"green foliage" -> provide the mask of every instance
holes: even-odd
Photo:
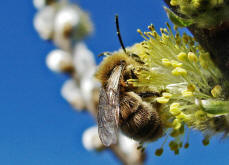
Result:
[[[180,17],[174,13],[169,9],[166,7],[164,7],[165,10],[169,19],[176,25],[179,27],[187,27],[193,24],[195,22],[191,19],[185,19],[181,17]]]
[[[178,25],[179,27],[179,24],[184,26],[185,27],[189,26],[192,24],[196,24],[198,27],[211,29],[221,25],[223,22],[227,22],[229,19],[229,5],[228,0],[171,0],[170,2],[171,6],[174,6],[178,8],[177,12],[183,15],[186,18],[182,18],[173,13],[172,11],[166,10],[171,21]]]

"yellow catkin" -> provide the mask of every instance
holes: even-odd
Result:
[[[180,121],[189,122],[190,120],[190,116],[185,114],[182,112],[180,114],[176,116],[176,120],[177,119]]]
[[[174,6],[178,5],[178,1],[176,0],[171,0],[170,3],[170,5]]]
[[[200,0],[192,0],[192,2],[191,2],[194,8],[196,8],[200,7],[201,3]]]
[[[161,38],[162,38],[163,41],[165,41],[169,39],[169,36],[163,33]]]
[[[178,103],[172,103],[170,106],[170,110],[169,110],[172,115],[176,116],[180,114],[181,113],[180,108],[180,104]]]
[[[202,144],[205,146],[209,145],[210,141],[209,142],[209,138],[205,138],[202,140]]]
[[[184,43],[187,44],[189,40],[189,39],[186,33],[184,33],[182,37]]]
[[[172,96],[172,94],[167,92],[163,92],[165,93],[162,93],[162,96],[165,98],[171,98]]]
[[[164,104],[168,102],[170,100],[167,98],[163,97],[159,97],[155,99],[157,100],[156,101],[159,103]]]
[[[175,130],[179,130],[181,127],[182,126],[178,119],[174,119],[173,124],[174,131]]]
[[[174,152],[175,155],[178,155],[179,153],[179,149],[176,149]]]
[[[173,60],[172,59],[171,63],[174,68],[179,67],[181,67],[183,64],[177,61]]]
[[[163,65],[168,67],[172,65],[170,61],[166,58],[164,58],[163,57],[162,62]]]
[[[180,61],[184,61],[187,57],[187,54],[183,52],[180,52],[177,56],[177,57]]]
[[[192,92],[188,90],[184,90],[183,92],[182,90],[182,96],[185,97],[192,97],[193,96],[193,92]]]
[[[211,93],[213,97],[217,97],[220,96],[220,95],[222,91],[222,87],[220,85],[216,85],[211,91]]]
[[[199,59],[201,67],[205,69],[207,69],[209,66],[207,60],[208,62],[208,54],[204,53],[200,53]]]
[[[197,62],[198,60],[197,56],[192,52],[190,52],[189,51],[188,56],[189,61],[193,62]]]
[[[172,108],[171,110],[170,108],[170,113],[174,116],[176,116],[180,114],[181,112],[179,108]]]
[[[185,149],[189,148],[189,143],[187,143],[189,142],[185,143],[184,147]]]
[[[189,84],[187,87],[188,92],[189,91],[194,92],[196,88],[194,84]]]
[[[172,70],[172,74],[176,76],[186,76],[187,75],[187,71],[184,69],[180,67],[176,67],[176,68]]]
[[[178,144],[174,141],[170,141],[169,146],[171,151],[172,150],[173,151],[177,149],[178,148]]]
[[[160,148],[156,150],[155,153],[156,156],[161,156],[163,153],[163,148]]]
[[[181,107],[180,106],[180,104],[178,103],[173,103],[170,105],[170,109],[175,108]]]

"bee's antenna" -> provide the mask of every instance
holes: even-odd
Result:
[[[124,52],[126,53],[126,50],[122,40],[120,32],[119,23],[118,15],[116,15],[115,18],[116,28],[119,41]]]

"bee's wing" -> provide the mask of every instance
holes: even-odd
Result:
[[[102,142],[105,146],[109,146],[113,144],[117,143],[118,129],[119,111],[119,81],[121,74],[122,70],[122,66],[118,66],[114,68],[112,73],[108,81],[106,89],[105,90],[102,86],[100,93],[99,103],[98,110],[98,114],[97,118],[98,122],[98,128],[99,136]]]

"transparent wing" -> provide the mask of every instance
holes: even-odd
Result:
[[[112,73],[108,81],[106,88],[106,90],[103,86],[100,91],[100,95],[99,102],[97,119],[98,121],[98,128],[99,136],[102,142],[105,146],[109,146],[113,144],[117,143],[118,129],[119,111],[119,81],[121,74],[122,70],[122,66],[118,66],[114,68]]]
[[[102,88],[100,92],[99,107],[97,119],[98,121],[98,130],[100,139],[105,146],[110,146],[111,144],[115,144],[117,141],[117,134],[118,128],[116,123],[115,110],[116,112],[115,107],[113,107],[109,102],[108,96],[104,88]]]

